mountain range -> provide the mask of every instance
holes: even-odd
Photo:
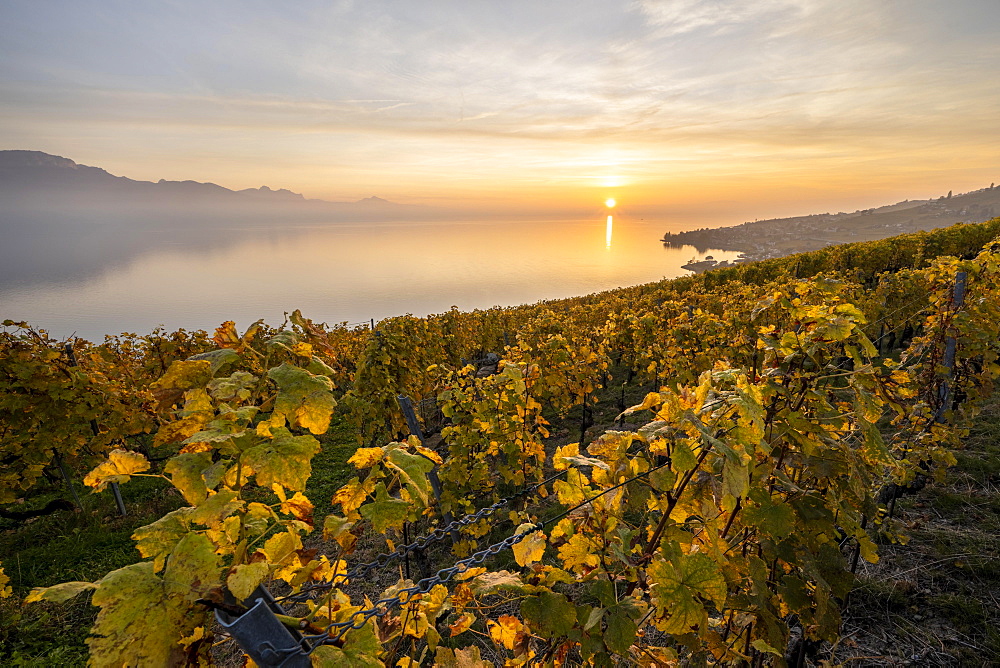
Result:
[[[375,196],[352,202],[334,202],[312,199],[286,189],[273,189],[265,185],[255,189],[233,190],[215,184],[192,181],[141,181],[114,175],[101,168],[79,164],[67,158],[37,151],[19,150],[0,150],[0,196],[3,202],[0,221],[10,224],[13,218],[33,214],[69,213],[85,218],[95,214],[100,217],[117,216],[178,220],[186,216],[237,219],[248,221],[282,218],[339,221],[403,220],[432,218],[439,213],[429,208],[395,203]]]

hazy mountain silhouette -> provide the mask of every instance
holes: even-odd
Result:
[[[213,219],[223,219],[227,222],[274,222],[278,219],[308,219],[318,221],[420,220],[437,217],[442,213],[429,208],[395,203],[373,196],[356,202],[335,202],[307,199],[302,195],[285,189],[274,190],[267,186],[236,191],[215,184],[192,181],[139,181],[111,174],[104,169],[79,164],[69,159],[36,151],[0,150],[0,195],[3,199],[0,215],[0,223],[11,224],[11,213],[30,214],[64,212],[78,220],[103,219],[110,214],[132,217],[134,224],[142,225],[155,221],[184,224],[187,216],[198,215],[198,227]]]
[[[73,160],[36,151],[0,150],[0,289],[49,282],[83,279],[131,262],[144,253],[173,249],[189,253],[206,253],[251,237],[287,236],[306,226],[355,222],[435,220],[448,214],[433,208],[398,204],[373,196],[354,202],[334,202],[306,199],[303,195],[284,189],[275,190],[267,186],[236,191],[215,184],[192,181],[140,181],[114,175],[101,168],[77,164]]]

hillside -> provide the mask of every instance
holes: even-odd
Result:
[[[1000,213],[1000,188],[992,186],[953,197],[951,193],[936,199],[906,201],[851,213],[822,214],[748,222],[735,226],[665,234],[663,241],[673,245],[693,245],[701,251],[711,248],[743,251],[748,259],[754,260],[778,257],[844,243],[876,240],[896,235],[940,228],[957,223],[975,223],[987,221]]]
[[[1,652],[14,666],[82,663],[84,633],[94,663],[149,665],[243,661],[233,633],[212,622],[215,610],[242,620],[262,584],[285,602],[284,628],[306,631],[310,650],[346,665],[483,665],[546,663],[562,665],[796,665],[853,658],[871,665],[967,665],[995,654],[996,542],[991,538],[996,467],[989,401],[1000,378],[1000,253],[998,220],[848,245],[703,274],[535,305],[384,319],[370,328],[316,324],[296,310],[279,329],[258,322],[242,333],[228,320],[213,333],[178,331],[63,345],[21,323],[5,322],[0,332],[0,420],[0,505],[4,505],[0,582]],[[117,518],[109,494],[65,497],[80,481],[97,492],[120,483],[127,514]],[[955,464],[966,471],[952,490],[932,486]],[[134,623],[137,606],[151,610],[148,623]],[[972,426],[978,446],[962,459]]]

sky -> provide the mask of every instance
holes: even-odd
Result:
[[[329,200],[354,200],[374,194],[398,202],[566,215],[593,212],[614,196],[623,212],[730,224],[767,217],[854,209],[981,188],[1000,178],[1000,0],[522,0],[273,1],[255,0],[0,0],[0,148],[42,150],[132,178],[210,181],[234,189],[266,185]]]

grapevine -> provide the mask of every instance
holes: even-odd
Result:
[[[77,343],[80,367],[67,366],[56,343],[22,323],[5,322],[0,361],[5,376],[3,450],[6,503],[40,477],[57,452],[76,466],[95,458],[85,483],[96,490],[143,475],[174,487],[187,504],[134,533],[143,560],[91,582],[69,582],[31,592],[26,601],[62,601],[87,591],[100,611],[89,644],[94,665],[211,661],[213,610],[240,615],[257,586],[281,583],[283,601],[299,606],[280,621],[304,637],[314,665],[482,662],[479,638],[508,664],[780,664],[794,632],[811,641],[837,641],[843,604],[853,585],[852,555],[874,562],[879,555],[866,527],[887,521],[878,490],[954,462],[954,451],[1000,373],[1000,246],[986,245],[1000,230],[999,218],[989,223],[828,249],[683,279],[532,306],[390,319],[371,329],[316,324],[295,310],[277,330],[258,322],[241,334],[229,321],[213,333],[115,337],[95,346]],[[336,492],[322,529],[327,554],[305,548],[316,507],[304,492],[320,442],[336,413],[353,425],[361,445],[348,460],[356,474]],[[555,447],[547,444],[549,423],[577,407],[592,408],[614,365],[650,391],[619,418],[640,423]],[[347,589],[409,552],[446,540],[453,530],[463,532],[453,561],[428,578],[358,595]],[[435,398],[447,419],[437,451],[407,433],[396,395]],[[160,472],[129,438],[155,429],[154,445],[172,454]],[[374,560],[351,565],[361,535],[381,535],[387,550]],[[463,361],[494,350],[503,357],[495,372],[482,375]],[[427,536],[396,547],[405,526],[428,527]],[[958,274],[968,277],[964,302],[954,298]],[[432,468],[444,485],[439,501],[431,491]],[[11,593],[0,569],[0,596]]]

